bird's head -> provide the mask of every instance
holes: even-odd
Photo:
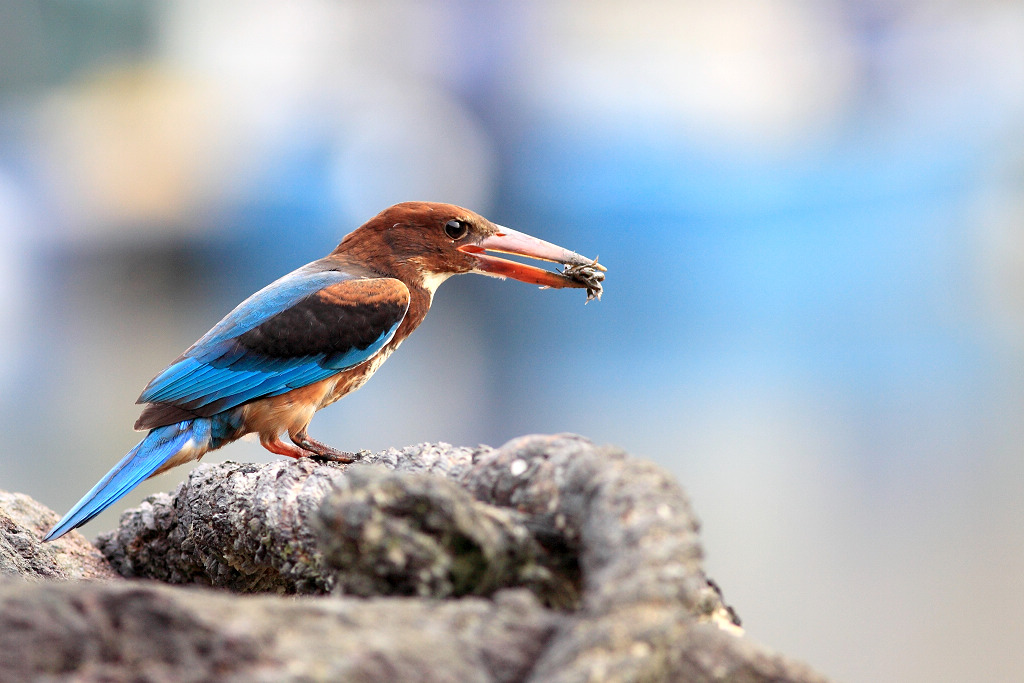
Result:
[[[470,210],[449,204],[422,202],[404,202],[386,209],[345,238],[334,252],[387,264],[405,279],[418,278],[421,285],[433,292],[439,284],[452,275],[471,272],[502,278],[508,277],[525,282],[553,288],[576,287],[589,289],[592,297],[599,295],[604,268],[595,261],[553,244],[495,224]],[[566,271],[561,273],[497,257],[487,252],[495,252],[532,258],[565,265]]]

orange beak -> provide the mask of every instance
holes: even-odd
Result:
[[[460,246],[459,250],[473,255],[479,261],[473,272],[500,278],[508,277],[524,282],[552,288],[574,287],[593,289],[596,281],[598,289],[606,268],[593,260],[553,244],[511,229],[498,226],[498,232],[486,238],[479,243]],[[564,274],[492,256],[485,252],[495,252],[527,257],[562,264],[568,267]],[[588,269],[588,277],[571,276],[581,271],[581,267]]]

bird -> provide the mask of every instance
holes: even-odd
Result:
[[[586,287],[589,300],[601,297],[605,266],[569,250],[494,223],[468,209],[445,203],[405,202],[387,208],[349,234],[328,254],[278,279],[244,300],[146,385],[137,402],[145,405],[134,429],[148,432],[42,539],[50,542],[91,520],[146,479],[201,457],[248,434],[255,434],[266,449],[282,456],[348,463],[357,457],[314,439],[307,430],[314,413],[361,387],[425,318],[437,287],[452,275],[471,273],[517,280],[547,288]],[[493,253],[505,253],[561,264],[565,270],[559,272],[497,257]]]

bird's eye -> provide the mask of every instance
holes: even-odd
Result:
[[[466,222],[456,219],[452,219],[447,222],[444,229],[447,236],[454,240],[462,239],[468,232],[469,228]]]

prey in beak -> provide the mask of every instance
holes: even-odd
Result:
[[[467,244],[458,247],[459,251],[473,255],[478,262],[473,272],[500,278],[508,277],[524,282],[538,285],[544,288],[585,288],[587,292],[587,302],[601,297],[606,268],[593,260],[548,242],[502,226],[497,226],[498,231],[475,244]],[[487,251],[526,257],[560,264],[564,267],[561,273],[493,256]]]

